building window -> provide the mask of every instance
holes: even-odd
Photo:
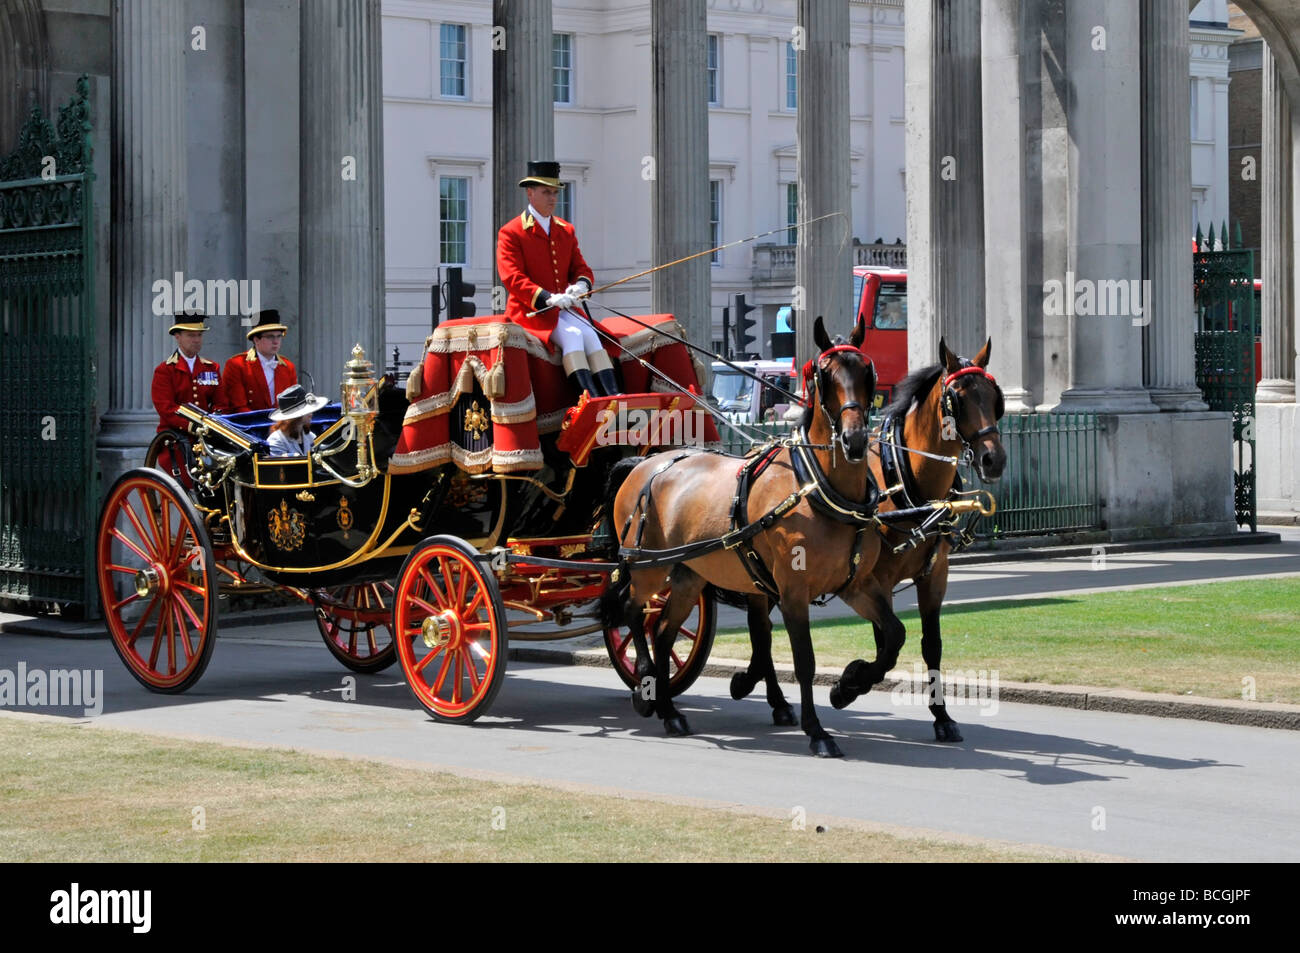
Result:
[[[466,70],[467,62],[466,25],[440,24],[440,94],[445,97],[466,97]]]
[[[718,180],[709,180],[709,206],[710,244],[715,247],[722,244],[721,233],[722,211],[722,182]],[[716,250],[711,255],[711,263],[715,265],[721,265],[720,251]]]
[[[797,56],[792,42],[786,41],[786,76],[785,80],[786,98],[786,108],[792,110],[797,109]]]
[[[574,184],[570,182],[563,182],[554,212],[557,216],[565,221],[573,223],[573,202]]]
[[[786,187],[786,218],[788,226],[792,226],[798,222],[798,196],[796,183],[788,183]],[[797,244],[797,228],[789,227],[787,231],[787,244],[793,245]]]
[[[440,262],[444,265],[468,265],[468,244],[467,235],[469,218],[468,207],[469,178],[443,176],[440,180]]]
[[[573,68],[573,34],[557,33],[553,35],[553,101],[557,104],[571,104],[573,100],[572,80]]]
[[[708,34],[707,39],[707,101],[709,105],[720,105],[719,74],[720,39],[717,34]]]

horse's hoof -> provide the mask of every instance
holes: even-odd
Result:
[[[752,691],[756,683],[747,679],[747,673],[743,672],[738,672],[732,675],[730,682],[730,693],[733,700],[740,700],[748,696]]]
[[[640,689],[633,689],[631,693],[631,698],[633,707],[636,712],[643,717],[649,717],[655,713],[655,704],[653,700],[645,697]]]
[[[810,748],[813,754],[820,758],[840,758],[844,755],[832,737],[827,736],[819,738],[813,738],[810,742]]]
[[[678,714],[664,719],[664,725],[667,736],[687,736],[691,734],[690,729],[686,720],[682,715]]]
[[[837,680],[830,689],[830,701],[833,708],[841,710],[849,705],[854,699],[856,695],[843,688],[841,680]]]
[[[935,737],[937,742],[953,743],[962,742],[963,738],[955,721],[949,721],[947,722],[935,722],[934,727]]]
[[[795,726],[798,722],[797,716],[793,707],[788,704],[778,707],[772,708],[772,718],[774,726]]]

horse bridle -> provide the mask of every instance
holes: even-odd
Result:
[[[831,448],[838,442],[848,458],[848,450],[845,435],[842,429],[842,417],[846,411],[856,409],[863,413],[865,419],[869,416],[858,401],[852,400],[842,403],[836,416],[832,418],[825,402],[825,396],[829,391],[825,379],[829,369],[822,366],[822,358],[839,351],[852,352],[862,358],[866,362],[872,384],[870,389],[874,390],[875,373],[874,364],[859,348],[846,344],[833,346],[823,351],[814,359],[810,359],[803,368],[803,376],[806,388],[818,391],[817,404],[825,417],[831,433]],[[813,396],[809,392],[808,400]]]
[[[1004,414],[1004,400],[1001,390],[994,377],[984,368],[967,362],[958,371],[948,374],[942,381],[943,390],[940,409],[941,425],[945,418],[952,418],[957,435],[963,446],[966,455],[973,456],[972,444],[984,437],[1001,432],[996,423]],[[958,423],[961,412],[961,396],[952,385],[960,378],[968,375],[981,376],[987,379],[995,389],[997,398],[994,410],[995,422],[991,425],[981,429],[968,438],[962,434]]]

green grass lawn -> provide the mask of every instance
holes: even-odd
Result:
[[[1257,701],[1300,703],[1300,579],[1285,578],[1170,587],[1015,601],[1001,601],[944,607],[942,618],[943,650],[942,669],[996,669],[1003,681],[1070,684],[1241,699],[1244,677],[1253,677]],[[818,665],[837,666],[856,658],[875,657],[871,624],[856,620],[814,624],[813,636]],[[749,640],[743,629],[719,632],[713,651],[715,657],[749,658]],[[920,661],[920,621],[915,611],[902,615],[908,638],[897,664],[907,670]],[[789,643],[778,614],[774,612],[774,658],[790,663]]]
[[[691,861],[1008,861],[1084,859],[1069,852],[831,826],[816,833],[817,819],[809,816],[804,830],[795,830],[791,819],[462,778],[443,773],[291,752],[247,749],[0,716],[0,862],[189,861]],[[195,808],[202,808],[203,830],[195,830]]]

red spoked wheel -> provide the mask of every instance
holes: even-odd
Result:
[[[486,570],[477,551],[457,536],[435,536],[424,540],[407,556],[399,576],[394,599],[393,626],[400,663],[409,688],[417,700],[437,721],[469,723],[488,710],[505,676],[507,643],[507,619],[494,574]]]
[[[696,605],[681,626],[674,641],[670,663],[670,686],[672,695],[676,696],[689,688],[699,676],[708,660],[716,631],[716,603],[712,588],[707,586],[701,592]],[[637,652],[629,629],[624,626],[604,629],[605,645],[615,670],[628,687],[635,688],[640,684],[635,674]],[[653,653],[653,637],[660,615],[669,595],[669,589],[665,589],[650,599],[644,608],[645,616],[645,632]]]
[[[132,469],[112,484],[99,518],[97,543],[97,577],[102,611],[116,651],[134,677],[152,691],[171,694],[185,691],[201,677],[209,662],[216,639],[216,566],[211,545],[198,513],[177,481],[155,469]]]
[[[358,673],[377,673],[391,666],[397,657],[396,644],[391,635],[393,585],[386,582],[347,585],[313,593],[313,601],[318,628],[328,649],[343,665]]]

